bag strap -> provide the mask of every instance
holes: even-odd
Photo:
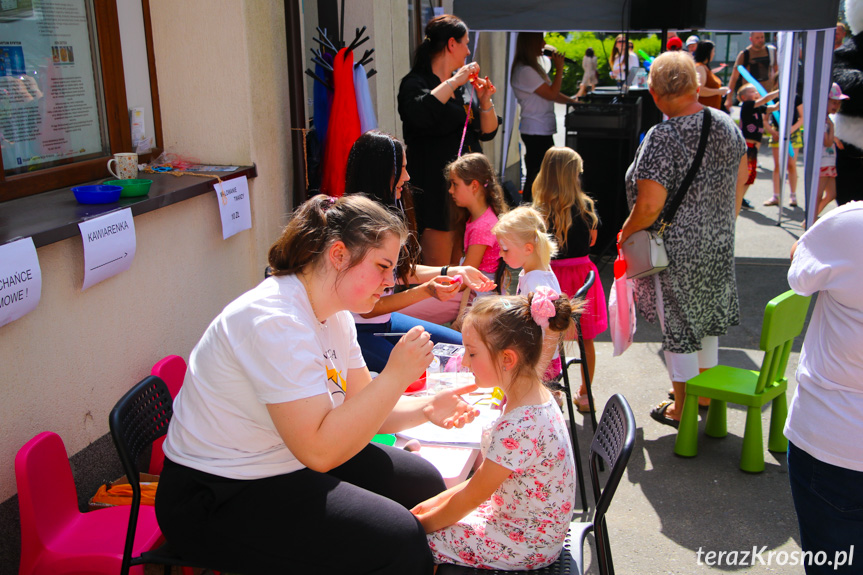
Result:
[[[694,179],[697,172],[700,167],[704,155],[712,121],[712,114],[709,107],[705,106],[702,129],[699,143],[696,155],[691,166],[684,179],[677,191],[666,213],[660,222],[660,228],[659,235],[661,236],[665,229],[670,223],[677,211]]]

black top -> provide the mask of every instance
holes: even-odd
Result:
[[[764,127],[763,120],[763,116],[767,111],[766,106],[755,107],[755,101],[750,100],[742,102],[740,116],[740,125],[745,139],[750,141],[761,142],[763,137]]]
[[[582,218],[576,206],[572,206],[572,224],[567,233],[567,240],[565,246],[558,246],[559,250],[557,255],[552,259],[565,259],[582,257],[589,254],[590,244],[590,229],[587,224]],[[554,237],[554,229],[549,225],[549,233]]]
[[[467,114],[468,102],[472,99],[470,110],[471,118],[467,128],[462,153],[482,152],[481,141],[489,141],[496,135],[497,129],[487,134],[482,133],[478,100],[472,88],[468,96],[465,85],[456,89],[454,95],[446,103],[442,103],[430,92],[442,82],[433,72],[412,71],[401,80],[398,96],[398,111],[403,123],[403,133],[405,142],[409,151],[407,168],[416,194],[418,227],[432,227],[436,229],[449,229],[432,224],[428,208],[435,207],[436,212],[448,211],[447,183],[443,173],[444,167],[457,157]]]
[[[795,99],[793,109],[793,114],[792,125],[796,123],[799,119],[800,115],[798,109],[799,106],[803,104],[803,101],[801,95],[795,95]],[[771,114],[770,121],[773,126],[778,129],[778,123],[775,116]]]

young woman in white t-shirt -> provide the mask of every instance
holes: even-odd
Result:
[[[553,146],[553,135],[556,131],[556,121],[554,111],[554,102],[569,104],[575,102],[576,98],[561,93],[565,58],[557,52],[551,57],[554,68],[554,77],[550,78],[541,64],[545,42],[543,34],[539,32],[522,32],[518,34],[511,75],[511,84],[521,109],[521,119],[519,129],[525,149],[526,176],[521,200],[528,204],[532,202],[532,184],[538,172],[546,150]]]
[[[230,572],[272,573],[290,570],[330,573],[432,573],[432,561],[421,526],[408,509],[446,487],[436,468],[407,451],[369,443],[375,434],[393,432],[430,421],[444,427],[462,426],[477,413],[457,395],[473,388],[468,386],[427,398],[405,398],[401,392],[430,365],[432,345],[427,333],[417,326],[397,343],[386,367],[373,383],[361,356],[350,312],[367,313],[393,283],[393,271],[407,233],[401,219],[367,198],[315,196],[300,207],[268,254],[273,275],[232,302],[212,322],[192,352],[184,384],[174,403],[174,414],[164,446],[166,460],[156,499],[156,513],[163,535],[183,557]]]

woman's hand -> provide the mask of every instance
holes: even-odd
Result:
[[[470,80],[472,76],[478,77],[480,67],[476,62],[472,62],[463,66],[452,76],[451,81],[457,86],[463,86]]]
[[[400,339],[393,348],[386,366],[381,374],[386,374],[400,385],[406,385],[420,377],[425,370],[430,364],[433,358],[432,352],[433,344],[430,339],[430,334],[420,326],[416,326]]]
[[[465,284],[471,289],[478,292],[487,292],[496,288],[496,284],[476,268],[471,266],[456,266],[448,268],[456,274],[461,276],[464,280]]]
[[[496,88],[488,77],[488,76],[475,82],[476,91],[482,108],[487,108],[491,103],[491,98],[496,92]]]
[[[427,419],[434,424],[447,429],[454,427],[459,428],[472,421],[480,412],[464,400],[461,395],[478,389],[476,384],[470,384],[437,393],[429,404],[424,407],[423,412]]]
[[[461,282],[454,282],[449,276],[438,276],[426,282],[423,287],[429,292],[431,296],[440,301],[447,301],[456,295],[459,291],[461,287]]]
[[[557,74],[562,74],[564,69],[565,62],[565,58],[563,54],[559,52],[555,52],[551,57],[554,68]]]

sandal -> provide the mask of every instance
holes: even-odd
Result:
[[[578,413],[591,413],[588,396],[578,394],[573,400],[573,402],[576,406]]]
[[[659,423],[671,426],[676,429],[679,428],[679,421],[666,416],[667,408],[674,402],[669,400],[665,400],[650,410],[650,417]]]

